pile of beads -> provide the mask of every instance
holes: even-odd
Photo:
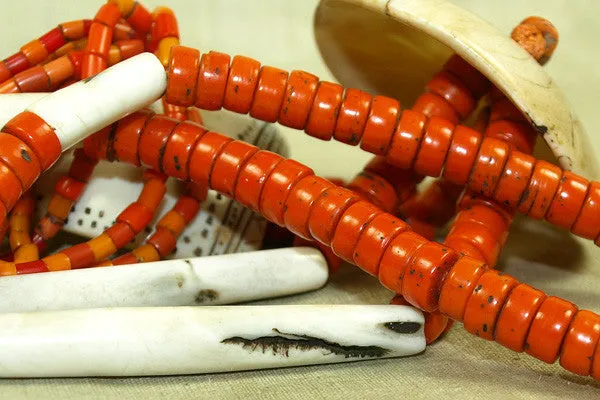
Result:
[[[208,189],[216,190],[321,248],[379,278],[382,284],[404,298],[395,298],[396,305],[406,302],[430,313],[429,341],[448,328],[448,319],[461,321],[470,333],[547,362],[557,361],[568,371],[600,379],[600,317],[565,300],[546,294],[492,268],[506,239],[508,228],[516,212],[557,225],[600,245],[600,185],[531,156],[535,133],[517,109],[475,69],[458,57],[452,57],[431,81],[412,109],[403,110],[397,100],[324,81],[305,71],[284,71],[243,56],[232,56],[214,51],[201,54],[198,50],[180,46],[174,13],[164,7],[150,13],[137,2],[122,0],[104,4],[90,23],[80,22],[82,33],[64,33],[66,23],[3,62],[6,91],[49,90],[82,78],[81,82],[56,93],[60,99],[103,76],[101,70],[144,49],[156,54],[133,57],[132,62],[148,58],[148,89],[140,89],[146,101],[164,95],[166,115],[157,115],[141,109],[140,100],[96,125],[99,131],[85,140],[68,175],[58,182],[54,199],[31,239],[26,236],[32,202],[22,195],[76,138],[69,127],[55,133],[62,117],[50,114],[49,100],[37,102],[5,125],[0,136],[0,177],[3,187],[0,218],[4,221],[11,210],[11,244],[16,260],[0,264],[1,274],[19,274],[158,260],[172,251],[177,236],[193,216]],[[203,128],[190,106],[206,110],[225,109],[300,130],[320,140],[336,140],[353,145],[377,156],[346,189],[317,175],[308,166]],[[98,160],[120,161],[146,168],[144,190],[105,233],[91,240],[38,260],[30,245],[43,243],[57,233],[73,204],[77,201]],[[146,245],[121,258],[106,260],[151,222],[168,176],[190,182],[189,191],[161,221]],[[542,63],[551,56],[557,33],[544,21],[532,17],[513,34]],[[431,241],[432,226],[445,224],[455,212],[453,203],[434,210],[441,193],[450,193],[459,210],[444,245]],[[480,97],[489,92],[490,114],[483,114],[475,128],[460,124],[475,108]],[[79,40],[88,34],[82,54],[66,49],[66,56],[52,57],[69,40]],[[416,184],[425,176],[442,177],[423,195],[416,194]],[[166,77],[154,72],[157,59],[166,70]],[[141,42],[113,43],[116,38]],[[125,31],[136,39],[123,39]],[[39,68],[37,63],[55,58]]]

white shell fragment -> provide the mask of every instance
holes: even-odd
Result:
[[[318,250],[311,248],[288,248],[282,249],[188,259],[162,261],[150,263],[5,277],[0,280],[0,312],[27,312],[109,307],[132,307],[210,305],[228,304],[289,295],[318,289],[324,285],[328,278],[328,268],[325,259]]]
[[[562,166],[593,179],[600,177],[598,162],[588,137],[560,89],[544,69],[509,37],[509,32],[502,32],[475,15],[445,0],[321,0],[315,15],[315,35],[321,54],[337,79],[345,85],[365,89],[371,92],[388,95],[398,99],[406,106],[410,106],[423,89],[427,81],[437,72],[452,53],[456,52],[483,73],[513,101],[536,128]]]
[[[424,351],[423,315],[411,307],[391,305],[375,306],[304,305],[300,306],[241,306],[101,309],[34,313],[0,314],[0,377],[131,376],[209,373],[343,362],[412,355]]]
[[[162,95],[166,88],[166,73],[160,61],[151,53],[143,53],[115,65],[94,76],[47,95],[28,107],[27,110],[37,114],[55,129],[63,149],[68,149],[89,135],[109,125],[125,116],[150,104]]]

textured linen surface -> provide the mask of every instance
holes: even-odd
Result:
[[[344,398],[500,398],[505,399],[600,398],[600,384],[565,372],[555,365],[548,366],[524,354],[518,354],[469,335],[458,323],[450,334],[418,356],[398,359],[353,362],[343,364],[234,373],[173,377],[67,379],[0,379],[0,398],[5,399],[191,399],[206,398],[215,399],[282,398],[295,399]],[[291,69],[302,68],[318,74],[324,79],[332,79],[312,42],[311,23],[316,0],[221,0],[149,0],[143,2],[150,8],[162,4],[171,6],[178,15],[183,43],[206,50],[212,49],[248,55],[269,64]],[[600,33],[600,24],[595,23],[600,3],[592,0],[542,0],[493,2],[482,0],[454,0],[457,4],[473,11],[507,32],[523,17],[536,14],[546,16],[556,24],[561,34],[561,41],[556,55],[547,68],[565,92],[592,137],[595,149],[600,152],[600,115],[597,111],[597,94],[600,87],[600,69],[592,67],[599,57],[596,44]],[[567,298],[583,308],[600,311],[600,249],[544,224],[520,219],[513,228],[500,268],[521,280],[552,294]],[[0,54],[9,56],[22,44],[63,21],[92,17],[102,0],[70,1],[22,0],[2,3]],[[389,302],[391,294],[370,277],[348,265],[323,289],[312,293],[271,301],[277,304],[345,304],[380,304]],[[314,167],[322,175],[351,177],[369,157],[352,148],[338,143],[319,143],[319,151],[315,151],[315,141],[291,131],[286,131],[291,143],[292,156]]]

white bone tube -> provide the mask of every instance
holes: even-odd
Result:
[[[96,75],[45,96],[29,106],[27,110],[38,115],[54,128],[64,151],[91,134],[107,126],[129,114],[150,104],[163,94],[166,88],[166,73],[160,61],[151,53],[143,53],[115,65]]]
[[[22,112],[34,102],[44,97],[49,95],[49,93],[15,93],[13,94],[0,94],[0,127],[2,127],[11,119],[16,115]]]
[[[412,355],[424,350],[423,316],[418,310],[404,306],[340,306],[336,305],[296,306],[242,306],[102,309],[33,313],[0,314],[0,377],[128,376],[188,374],[233,371],[343,362]]]
[[[328,278],[328,268],[325,259],[318,250],[311,248],[288,248],[282,249],[187,259],[162,261],[135,265],[128,265],[5,277],[0,280],[0,312],[25,312],[110,307],[131,307],[209,305],[228,304],[260,299],[284,296],[318,289],[324,285]]]

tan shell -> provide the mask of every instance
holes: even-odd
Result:
[[[600,177],[598,163],[587,136],[561,91],[541,66],[505,34],[480,18],[444,0],[321,0],[315,15],[315,36],[322,55],[336,78],[345,85],[395,97],[404,104],[412,104],[428,80],[442,65],[454,51],[481,71],[515,103],[538,130],[563,168],[573,170],[591,179]]]

